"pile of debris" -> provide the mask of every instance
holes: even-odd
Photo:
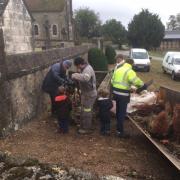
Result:
[[[177,156],[176,157],[180,158],[180,108],[180,104],[176,103],[177,104],[173,105],[168,101],[165,101],[162,97],[162,96],[161,92],[147,92],[147,91],[140,95],[136,94],[132,95],[130,102],[128,106],[128,112],[133,119],[146,131],[154,138],[159,139],[161,143],[162,143],[169,148],[169,150],[173,151],[173,154]]]
[[[6,153],[0,152],[0,179],[7,180],[21,179],[32,180],[37,180],[35,179],[44,180],[75,180],[73,179],[80,180],[123,180],[122,178],[118,177],[110,176],[100,177],[97,175],[87,172],[85,172],[79,169],[72,168],[68,168],[61,164],[57,165],[47,164],[43,164],[38,161],[39,160],[29,158],[21,157],[12,157]]]

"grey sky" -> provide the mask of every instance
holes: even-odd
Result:
[[[73,9],[78,9],[81,7],[88,7],[96,12],[100,14],[100,19],[104,22],[109,19],[115,18],[117,20],[121,21],[126,28],[128,24],[132,19],[134,15],[139,13],[143,7],[144,8],[149,9],[149,11],[153,13],[158,14],[162,21],[165,26],[167,21],[170,15],[175,15],[180,12],[179,6],[180,2],[179,0],[172,0],[168,1],[162,0],[72,0],[73,2]]]

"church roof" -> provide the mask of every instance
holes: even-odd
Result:
[[[170,31],[165,31],[165,34],[164,39],[180,39],[180,30],[174,30]]]
[[[0,0],[0,15],[2,15],[4,11],[9,0]]]
[[[26,3],[28,7],[31,12],[55,12],[53,11],[58,12],[62,12],[65,6],[65,0],[25,0]]]

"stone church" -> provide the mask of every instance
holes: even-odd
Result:
[[[14,54],[32,52],[33,50],[32,28],[32,18],[31,14],[28,9],[24,0],[0,0],[0,29],[2,29],[5,49],[6,54]]]
[[[31,12],[34,19],[34,23],[33,27],[35,39],[35,47],[37,48],[41,48],[46,49],[55,47],[64,47],[73,46],[74,44],[74,31],[72,15],[72,0],[25,0],[30,11]]]

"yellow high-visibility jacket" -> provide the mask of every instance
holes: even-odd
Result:
[[[126,63],[119,65],[115,70],[112,77],[111,82],[113,89],[113,93],[116,94],[120,95],[129,96],[131,85],[133,85],[137,87],[140,87],[144,85],[143,81],[139,78],[137,76],[134,70],[132,70],[132,66],[130,64]]]

